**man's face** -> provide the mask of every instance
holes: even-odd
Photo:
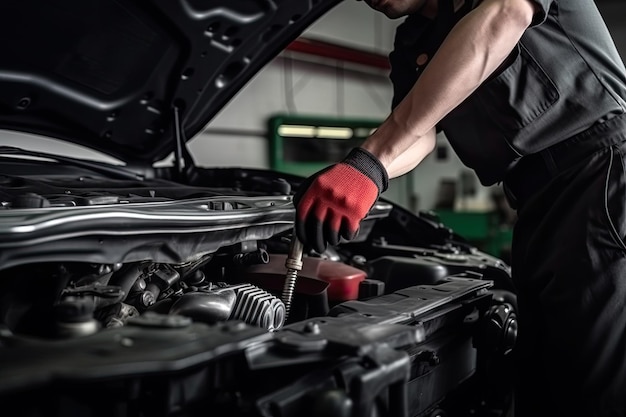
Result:
[[[385,14],[388,18],[394,19],[415,13],[429,0],[365,0],[366,3],[372,8]]]

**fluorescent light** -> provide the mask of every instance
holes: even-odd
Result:
[[[358,138],[363,138],[368,137],[376,131],[376,128],[358,127],[354,129],[354,136]]]
[[[278,127],[278,134],[283,137],[315,137],[315,128],[311,126],[301,125],[282,125]]]
[[[328,127],[319,127],[317,130],[317,137],[327,138],[332,139],[348,139],[352,137],[353,133],[352,128]]]
[[[353,137],[353,129],[346,127],[327,127],[323,126],[319,127],[303,125],[282,125],[278,127],[278,134],[283,137],[298,137],[332,139],[349,139]]]

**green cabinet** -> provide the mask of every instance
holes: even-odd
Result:
[[[475,211],[465,211],[443,210],[440,209],[435,211],[439,218],[442,224],[450,228],[485,252],[497,257],[507,257],[509,252],[512,238],[512,229],[509,227],[501,226],[499,220],[497,213],[492,211],[481,212]]]

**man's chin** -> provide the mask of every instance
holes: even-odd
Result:
[[[384,0],[371,0],[366,3],[373,9],[383,14],[387,17],[391,19],[395,19],[406,16],[409,14],[407,11],[398,10],[397,7],[394,7],[394,3],[392,1]]]
[[[380,11],[388,18],[391,19],[397,19],[402,17],[407,16],[407,13],[403,13],[396,10],[390,9],[392,8],[388,8]]]

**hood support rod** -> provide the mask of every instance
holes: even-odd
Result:
[[[193,160],[186,146],[186,142],[179,109],[176,105],[173,109],[175,137],[176,144],[174,152],[174,163],[179,179],[184,179],[187,177],[185,168],[190,168],[194,166]]]

